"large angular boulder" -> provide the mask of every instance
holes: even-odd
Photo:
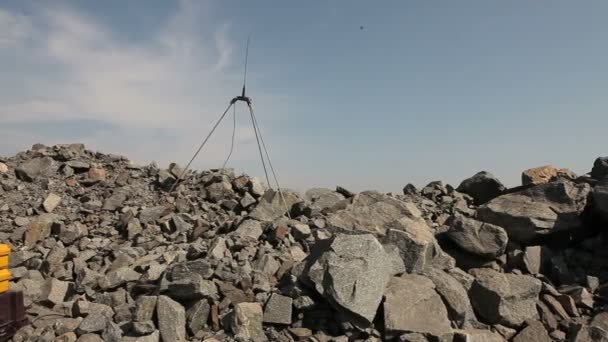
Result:
[[[337,204],[345,199],[343,195],[337,192],[324,188],[314,188],[309,190],[305,194],[305,199],[310,203],[309,207],[311,211],[310,213],[311,215],[323,212],[329,210]]]
[[[600,180],[608,176],[608,157],[598,157],[594,162],[593,169],[592,167],[591,173],[591,177],[592,177],[597,180]]]
[[[38,242],[50,236],[51,232],[51,228],[54,222],[58,217],[57,215],[48,213],[47,214],[43,214],[37,217],[29,223],[24,234],[24,245],[27,247],[32,247]]]
[[[463,250],[475,255],[486,258],[496,258],[504,253],[508,242],[508,236],[504,229],[498,226],[488,223],[486,223],[457,214],[452,220],[449,231],[445,235]]]
[[[430,228],[422,218],[412,219],[404,217],[388,225],[389,228],[383,241],[387,245],[392,245],[396,246],[402,259],[408,273],[419,273],[432,265],[442,268],[442,264],[447,268],[453,267],[454,263],[449,256],[442,251],[433,234]]]
[[[46,157],[36,158],[27,161],[18,166],[15,170],[16,177],[22,181],[31,182],[35,180],[40,177],[47,177],[56,171],[56,167],[52,158]]]
[[[186,332],[186,321],[185,310],[183,306],[177,302],[166,296],[159,296],[157,302],[157,308],[158,324],[161,336],[164,341],[186,341],[187,337]]]
[[[389,227],[390,223],[403,217],[409,217],[413,219],[420,218],[421,214],[420,210],[412,202],[404,202],[380,193],[376,191],[365,191],[354,196],[351,204],[344,209],[340,210],[329,216],[328,221],[329,225],[335,228],[350,231],[363,231],[377,234],[384,235]]]
[[[358,235],[338,234],[317,252],[319,256],[310,266],[307,275],[317,292],[323,296],[337,309],[353,317],[357,325],[365,326],[371,324],[379,307],[385,289],[394,270],[393,264],[385,262],[389,257],[382,246],[372,234]]]
[[[477,216],[479,220],[497,225],[505,229],[510,239],[523,244],[530,243],[540,236],[562,231],[567,231],[580,228],[582,224],[579,216],[583,211],[587,203],[587,199],[591,189],[587,183],[578,184],[565,180],[555,181],[518,192],[500,196],[487,203],[478,209]]]
[[[466,288],[455,278],[448,273],[442,270],[434,268],[429,268],[422,274],[433,282],[436,291],[441,297],[446,306],[450,320],[456,322],[459,326],[463,326],[465,323],[476,322],[477,320],[475,316],[474,311],[469,299]]]
[[[500,324],[511,327],[520,327],[527,319],[534,319],[538,317],[536,305],[542,284],[538,279],[526,275],[504,274],[491,269],[474,269],[469,272],[476,278],[469,292],[469,294],[472,304],[479,318],[483,321],[490,324]]]
[[[405,275],[401,277],[395,277],[391,279],[384,295],[385,300],[383,305],[384,313],[385,334],[388,339],[393,338],[408,332],[427,334],[439,337],[452,332],[447,310],[439,295],[435,292],[435,286],[431,280],[423,276],[417,275]]]
[[[233,319],[231,323],[231,328],[236,337],[249,341],[258,342],[264,342],[268,340],[262,328],[263,314],[262,306],[258,303],[238,303],[234,308]]]
[[[474,200],[477,205],[481,205],[502,194],[506,189],[504,185],[493,175],[490,172],[482,171],[469,178],[462,181],[456,190],[459,192],[470,195]]]
[[[283,189],[280,192],[273,190],[266,191],[258,203],[252,211],[249,216],[257,221],[270,222],[284,215],[290,211],[293,205],[302,201],[299,195],[295,192]]]
[[[567,169],[560,169],[550,165],[547,165],[538,167],[525,170],[522,174],[522,185],[538,185],[550,182],[559,178],[571,179],[575,179],[576,175],[571,171]]]

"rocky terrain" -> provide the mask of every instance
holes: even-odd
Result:
[[[180,166],[134,165],[124,157],[89,151],[81,143],[49,147],[38,144],[14,157],[0,158],[0,241],[13,246],[10,262],[11,289],[24,291],[30,324],[18,331],[13,341],[321,341],[499,342],[504,341],[608,341],[608,189],[608,158],[597,158],[588,175],[578,176],[567,170],[546,166],[524,171],[520,187],[508,189],[488,172],[479,172],[456,187],[434,181],[420,190],[408,184],[401,194],[385,194],[370,190],[355,194],[345,189],[312,189],[302,194],[285,190],[282,197],[258,180],[226,169],[189,173],[172,193],[168,192],[181,172]]]

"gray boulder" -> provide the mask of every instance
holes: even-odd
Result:
[[[391,228],[389,228],[383,241],[386,244],[396,246],[402,259],[408,273],[419,273],[428,267],[432,265],[443,268],[450,268],[454,266],[453,260],[446,254],[441,249],[435,238],[431,229],[422,218],[411,219],[406,216],[386,226]]]
[[[428,334],[438,337],[452,332],[447,310],[440,297],[435,291],[435,286],[431,280],[423,276],[417,275],[403,275],[405,276],[392,278],[389,283],[384,296],[384,315],[385,333],[387,338],[393,338],[408,332]]]
[[[40,177],[47,177],[56,171],[56,167],[52,158],[46,157],[40,158],[35,158],[25,162],[20,165],[15,169],[15,173],[17,178],[23,181],[32,182]]]
[[[288,325],[292,323],[292,310],[293,302],[292,298],[278,294],[274,293],[270,297],[266,304],[264,309],[263,322],[267,323],[280,324]]]
[[[158,325],[162,339],[165,341],[187,341],[186,328],[186,321],[185,310],[183,306],[177,302],[166,296],[159,296],[157,303],[157,311]]]
[[[489,324],[500,324],[511,327],[520,327],[527,319],[536,319],[538,316],[536,305],[541,288],[541,282],[537,279],[530,276],[500,273],[491,269],[474,269],[469,272],[476,278],[469,292],[469,294],[472,304],[480,319]]]
[[[459,192],[467,194],[472,197],[477,205],[483,204],[502,194],[506,189],[504,185],[493,175],[490,172],[482,171],[477,173],[473,176],[467,179],[463,180],[456,190]]]
[[[505,229],[510,239],[523,244],[533,242],[537,237],[561,231],[565,231],[580,228],[582,224],[579,216],[583,211],[587,203],[587,197],[591,190],[587,183],[579,184],[564,180],[539,185],[519,192],[499,196],[478,209],[477,214],[479,220],[497,225]]]
[[[352,314],[359,325],[369,325],[373,321],[387,284],[395,268],[391,264],[385,262],[389,257],[382,246],[372,234],[358,235],[337,234],[324,248],[319,257],[311,265],[307,275],[317,291],[339,310]]]
[[[551,342],[552,340],[547,331],[541,322],[537,321],[532,321],[511,340],[514,342]]]
[[[305,199],[310,203],[311,215],[315,215],[317,213],[325,212],[333,207],[337,204],[345,199],[343,195],[337,192],[324,188],[315,188],[308,190],[305,194]]]
[[[459,326],[463,326],[467,322],[477,322],[474,311],[469,299],[466,288],[455,278],[445,271],[434,268],[428,268],[423,274],[434,283],[436,292],[440,295],[447,308],[450,320],[456,322]]]
[[[376,191],[365,191],[354,196],[352,203],[345,208],[329,216],[328,221],[329,225],[335,228],[350,231],[363,231],[381,235],[384,235],[389,228],[389,224],[403,217],[407,217],[414,219],[420,218],[422,214],[413,202],[404,202],[380,193]]]
[[[284,215],[291,210],[292,206],[297,203],[302,202],[302,200],[297,193],[282,188],[281,192],[270,190],[266,192],[252,211],[249,216],[257,221],[270,222]]]
[[[495,225],[478,221],[458,214],[451,223],[450,228],[446,235],[448,238],[465,251],[478,256],[492,259],[502,255],[505,251],[508,241],[508,236],[504,229]]]
[[[606,177],[595,186],[593,190],[593,197],[597,210],[604,219],[608,220],[608,177]]]

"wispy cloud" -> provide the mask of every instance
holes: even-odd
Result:
[[[241,75],[232,72],[235,46],[232,40],[230,23],[224,22],[211,28],[202,26],[210,15],[205,3],[196,1],[180,1],[179,10],[174,13],[144,40],[135,42],[121,39],[120,33],[105,25],[89,14],[65,7],[38,8],[35,13],[26,16],[0,7],[0,73],[7,76],[1,87],[12,89],[0,95],[0,136],[11,138],[0,143],[0,152],[7,152],[17,147],[26,148],[35,142],[60,143],[72,139],[78,139],[98,148],[128,155],[142,161],[157,160],[163,163],[185,160],[227,104],[230,95],[236,95]],[[52,132],[52,127],[41,129],[36,123],[53,121],[67,124],[71,122],[103,125],[103,129],[86,129],[86,136],[77,132],[80,126],[71,125],[73,132],[60,136]],[[209,160],[216,162],[223,157],[231,134],[221,134],[215,139],[208,152],[212,154],[198,165],[209,167]],[[247,122],[242,121],[238,135],[243,151],[241,158],[252,155],[252,133]]]

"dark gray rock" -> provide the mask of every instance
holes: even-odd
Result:
[[[89,334],[85,334],[79,337],[77,341],[75,342],[105,342],[99,335],[90,333]]]
[[[159,331],[156,331],[151,334],[146,336],[136,337],[131,337],[127,336],[123,337],[122,341],[125,342],[159,342],[160,340],[160,335]]]
[[[593,190],[593,198],[597,209],[600,214],[604,219],[608,220],[608,177],[596,184]]]
[[[307,275],[317,291],[339,310],[343,310],[354,315],[360,325],[369,325],[373,320],[382,299],[383,292],[393,272],[392,266],[384,262],[388,257],[383,247],[374,236],[369,234],[361,235],[355,235],[337,234],[321,253],[319,258],[312,263]]]
[[[591,177],[592,177],[597,180],[601,180],[607,176],[608,176],[608,157],[598,157],[594,162],[593,169],[592,167],[591,173]]]
[[[263,318],[263,322],[266,323],[283,324],[288,325],[292,323],[292,308],[293,302],[292,298],[284,296],[274,293],[270,297],[265,306],[264,311]]]
[[[305,194],[305,199],[310,203],[311,215],[314,216],[319,213],[325,212],[333,207],[337,204],[346,198],[341,194],[332,190],[323,188],[314,188],[309,190]]]
[[[128,199],[128,194],[126,191],[116,190],[111,196],[106,199],[105,200],[102,208],[103,210],[114,211],[118,209],[123,206],[124,202]]]
[[[174,209],[170,206],[166,206],[157,206],[141,210],[139,214],[139,219],[142,224],[146,224],[153,223],[157,220],[166,215],[170,214]]]
[[[35,181],[38,177],[48,177],[56,171],[56,166],[54,162],[51,158],[47,157],[40,158],[35,158],[27,161],[18,166],[15,170],[16,177],[22,181],[31,182]]]
[[[484,171],[480,171],[470,178],[463,180],[456,190],[459,192],[467,194],[472,197],[477,205],[483,204],[502,194],[506,189],[502,183],[493,175],[491,173]]]
[[[137,281],[141,278],[141,274],[129,267],[121,267],[109,272],[103,277],[99,278],[99,287],[105,290],[109,289],[113,289],[123,285],[129,282]]]
[[[587,198],[591,188],[587,183],[577,184],[564,180],[539,185],[519,192],[499,196],[478,209],[477,214],[479,220],[497,225],[504,228],[511,240],[524,244],[532,242],[540,236],[562,231],[569,231],[581,228],[582,224],[580,217],[587,203]]]
[[[536,308],[536,302],[541,289],[541,282],[530,276],[510,274],[505,274],[489,269],[474,269],[469,272],[476,277],[469,293],[471,302],[479,318],[483,321],[490,324],[500,324],[511,327],[518,327],[524,322],[529,319],[536,319],[538,315]]]
[[[185,310],[183,306],[177,302],[166,296],[159,296],[157,302],[157,312],[158,324],[161,336],[164,341],[186,341],[187,337],[186,332],[186,321]]]
[[[468,322],[477,322],[473,308],[468,297],[467,290],[461,283],[448,273],[442,270],[432,268],[428,268],[423,274],[434,283],[436,292],[440,295],[447,308],[450,320],[456,322],[461,326]]]
[[[501,255],[505,252],[508,241],[507,233],[501,227],[491,224],[482,222],[457,214],[451,222],[450,229],[445,235],[452,241],[466,252],[482,257],[492,259]]]
[[[423,276],[417,275],[403,275],[405,276],[392,278],[389,283],[384,296],[384,320],[386,337],[393,338],[408,332],[427,334],[438,337],[452,332],[447,310],[440,297],[435,291],[435,287],[432,281]]]

